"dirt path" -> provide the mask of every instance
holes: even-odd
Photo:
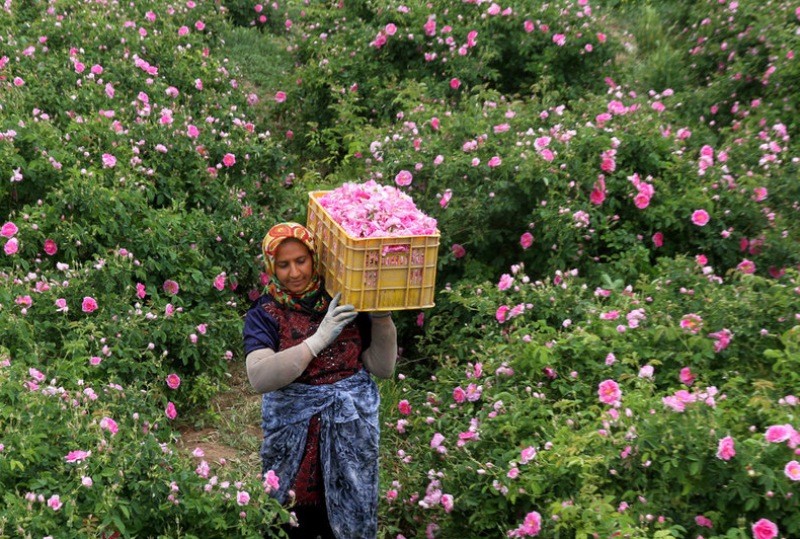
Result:
[[[228,389],[215,396],[209,404],[212,425],[199,428],[189,425],[180,429],[181,437],[177,443],[178,447],[190,453],[199,447],[203,451],[205,460],[209,462],[225,462],[243,465],[247,467],[257,465],[259,461],[258,452],[261,439],[260,416],[260,405],[261,397],[252,390],[247,378],[243,362],[232,362],[229,367]]]

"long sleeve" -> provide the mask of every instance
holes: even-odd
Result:
[[[273,391],[290,384],[300,376],[312,360],[313,355],[308,345],[304,342],[277,353],[270,348],[261,348],[248,353],[246,357],[246,365],[249,382],[258,393],[265,393]]]
[[[397,331],[392,319],[389,315],[385,317],[372,319],[372,333],[370,347],[362,353],[362,360],[366,368],[370,373],[379,378],[390,378],[393,374],[397,357]]]

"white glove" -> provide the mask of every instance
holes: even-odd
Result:
[[[309,337],[304,341],[315,357],[325,348],[334,342],[345,326],[355,319],[358,313],[355,310],[355,306],[348,304],[342,305],[338,305],[341,293],[337,293],[335,297],[330,302],[327,313],[323,319],[316,333]]]

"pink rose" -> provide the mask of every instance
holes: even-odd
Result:
[[[793,460],[785,465],[784,471],[785,475],[791,480],[796,481],[800,481],[800,462]]]
[[[601,205],[604,201],[606,197],[606,191],[602,188],[596,184],[590,194],[590,202],[595,205]]]
[[[171,295],[177,295],[180,288],[177,282],[173,280],[166,280],[163,285],[163,288],[165,292]]]
[[[529,232],[526,232],[521,235],[520,239],[520,243],[523,249],[527,249],[532,246],[534,239],[533,235]]]
[[[466,393],[463,388],[460,387],[456,387],[453,391],[453,397],[455,401],[455,402],[460,404],[466,401]]]
[[[753,274],[756,268],[755,263],[747,259],[744,259],[738,264],[736,269],[742,273],[747,274]]]
[[[47,501],[47,506],[56,511],[60,510],[63,504],[60,500],[59,495],[52,495]]]
[[[116,157],[110,154],[104,153],[102,156],[102,163],[105,168],[111,168],[115,167],[117,161]]]
[[[622,394],[618,384],[614,381],[609,379],[600,383],[598,387],[598,392],[599,400],[605,404],[612,405],[619,403]]]
[[[398,409],[401,414],[405,415],[409,415],[411,412],[411,407],[410,403],[406,400],[401,400],[398,405]]]
[[[0,235],[7,238],[12,238],[18,231],[18,227],[12,222],[6,222],[0,230]]]
[[[445,441],[445,437],[440,433],[436,432],[433,436],[430,443],[430,448],[435,449],[439,448],[444,441]]]
[[[83,298],[82,304],[82,308],[83,312],[89,313],[93,312],[98,308],[98,304],[94,298],[88,296]]]
[[[534,511],[527,514],[523,522],[522,527],[523,530],[526,535],[535,536],[540,532],[541,528],[541,516],[538,512]]]
[[[244,506],[248,504],[250,500],[250,496],[248,492],[246,491],[238,491],[236,496],[237,504],[241,506]]]
[[[407,186],[411,184],[413,179],[412,173],[406,170],[401,170],[395,177],[395,184],[401,187]]]
[[[426,35],[430,36],[434,36],[436,32],[436,21],[431,19],[429,19],[423,26]]]
[[[80,464],[90,456],[91,456],[91,451],[76,450],[68,453],[64,458],[68,463],[73,463]]]
[[[13,255],[17,253],[19,249],[19,242],[17,238],[10,238],[6,243],[4,247],[4,251],[6,255]]]
[[[498,290],[502,291],[506,290],[512,286],[513,282],[513,277],[508,274],[503,274],[500,279],[497,286]]]
[[[115,420],[109,417],[103,417],[99,424],[100,428],[107,430],[114,436],[118,431],[118,425]]]
[[[449,189],[448,188],[442,196],[439,203],[442,208],[446,208],[448,205],[452,197],[452,190]]]
[[[443,494],[441,497],[441,502],[444,508],[446,513],[450,513],[454,506],[454,497],[450,494]]]
[[[457,90],[460,87],[461,83],[459,79],[455,78],[452,78],[450,82],[450,86],[453,90]]]
[[[268,493],[272,490],[278,490],[280,482],[279,477],[273,470],[269,470],[266,475],[264,480],[264,484],[266,492]]]
[[[504,305],[498,308],[496,312],[495,316],[498,322],[502,323],[506,321],[507,317],[507,314],[510,309],[508,306]]]
[[[713,529],[713,524],[711,520],[706,517],[702,515],[699,515],[695,517],[695,521],[698,526],[701,526]]]
[[[466,252],[465,248],[462,245],[458,244],[454,244],[452,247],[452,251],[455,258],[459,259],[465,256]]]
[[[222,163],[227,167],[232,167],[236,162],[236,158],[234,154],[228,153],[223,157]]]
[[[281,103],[285,102],[287,98],[287,94],[286,93],[282,91],[278,91],[275,95],[275,101],[279,103]]]
[[[214,282],[213,280],[213,285],[217,290],[221,291],[225,288],[226,273],[224,272],[215,277]]]
[[[774,539],[778,534],[778,527],[774,523],[767,519],[762,518],[752,525],[752,530],[754,539]]]
[[[653,243],[656,248],[659,248],[663,246],[664,237],[662,232],[656,232],[652,237],[652,239]]]
[[[717,458],[728,461],[736,455],[734,440],[730,436],[726,436],[725,438],[720,439],[718,445]]]
[[[165,414],[169,419],[174,420],[177,416],[177,411],[175,406],[173,402],[169,401],[167,406],[165,410]]]
[[[772,443],[780,443],[789,439],[794,431],[794,428],[790,425],[773,425],[768,427],[765,433],[765,439]]]
[[[611,114],[606,112],[607,113],[602,113],[597,115],[595,118],[596,123],[601,124],[610,121],[613,117]]]
[[[178,389],[181,383],[180,377],[174,373],[170,373],[166,378],[166,383],[170,389]]]
[[[708,213],[704,210],[697,210],[693,212],[691,219],[693,223],[698,226],[704,226],[708,223],[710,218]]]
[[[56,254],[58,250],[58,246],[57,246],[56,242],[51,239],[47,239],[44,243],[44,250],[46,254],[51,256]]]
[[[703,322],[702,317],[694,313],[688,313],[681,318],[679,325],[686,333],[697,334],[701,330],[703,326]]]
[[[521,449],[520,460],[520,464],[526,464],[532,460],[536,456],[537,452],[535,448],[531,446],[529,446],[522,450]]]
[[[639,209],[644,209],[648,207],[650,201],[650,197],[643,193],[640,193],[635,196],[634,201],[635,206]]]

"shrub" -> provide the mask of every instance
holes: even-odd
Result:
[[[761,518],[776,523],[782,536],[797,536],[796,430],[798,279],[795,14],[788,4],[677,1],[646,7],[629,2],[521,4],[507,10],[496,4],[285,3],[264,5],[144,1],[134,5],[10,3],[0,14],[0,156],[0,208],[4,253],[0,255],[0,489],[0,537],[66,534],[76,537],[124,535],[257,536],[288,516],[267,498],[259,476],[219,466],[216,485],[172,444],[178,422],[202,422],[206,402],[222,384],[229,360],[240,360],[241,316],[262,285],[259,239],[277,220],[303,220],[308,190],[369,178],[391,185],[402,170],[414,177],[406,190],[439,224],[442,242],[435,309],[396,314],[403,347],[402,379],[383,382],[382,536],[548,536],[745,537]],[[238,68],[262,50],[282,57]],[[80,464],[64,458],[75,450],[92,451]],[[262,37],[269,47],[242,46]],[[164,419],[170,401],[178,420]]]
[[[207,462],[199,452],[194,459],[178,451],[168,415],[175,395],[183,389],[170,389],[163,379],[151,377],[149,383],[126,387],[98,374],[108,357],[98,367],[66,357],[35,368],[24,357],[10,356],[5,348],[0,369],[0,389],[3,401],[14,405],[0,407],[0,485],[4,504],[0,512],[0,537],[56,535],[60,537],[143,536],[228,537],[232,532],[238,537],[263,537],[277,523],[288,521],[286,512],[266,494],[260,475],[241,476],[221,463]]]
[[[774,377],[773,364],[781,373],[796,350],[798,300],[796,272],[790,282],[779,283],[748,275],[731,275],[721,284],[711,269],[687,260],[662,261],[658,281],[593,289],[571,270],[537,281],[528,278],[523,267],[516,266],[496,285],[462,286],[449,293],[451,312],[434,322],[424,349],[435,356],[439,366],[428,378],[412,369],[391,387],[384,388],[386,428],[383,457],[389,470],[385,483],[386,513],[392,529],[411,537],[433,526],[441,536],[487,536],[514,531],[533,510],[545,516],[542,528],[547,535],[626,534],[642,537],[683,537],[708,519],[722,536],[765,517],[779,524],[782,533],[797,533],[797,484],[783,469],[794,459],[798,440],[766,435],[771,426],[792,424],[797,401],[793,375]],[[720,440],[731,437],[736,455],[719,452]]]

